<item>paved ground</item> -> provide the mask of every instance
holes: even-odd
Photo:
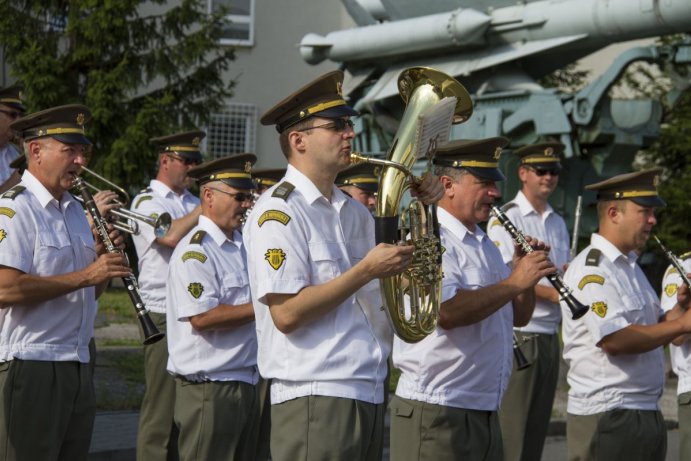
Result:
[[[135,452],[136,436],[139,413],[135,411],[109,411],[97,413],[89,459],[91,461],[135,461]],[[553,408],[553,419],[543,455],[542,461],[566,460],[565,424],[566,410],[566,396],[567,386],[563,375],[560,382]],[[661,403],[661,408],[670,428],[668,432],[668,453],[665,461],[678,460],[678,432],[675,428],[677,419],[676,392],[676,378],[668,379]],[[117,340],[139,339],[137,325],[108,325],[97,329],[96,337]],[[107,365],[107,357],[113,350],[104,349],[97,360],[96,375],[96,386],[106,386],[110,389],[119,389],[123,387],[118,385]],[[130,348],[129,353],[138,353],[138,348]],[[388,446],[384,458],[388,460]],[[566,367],[562,366],[562,374],[564,375]]]

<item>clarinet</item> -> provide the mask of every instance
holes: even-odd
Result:
[[[570,249],[570,259],[573,260],[577,254],[578,240],[579,229],[580,221],[582,210],[582,195],[578,195],[575,211],[574,224],[572,240],[572,245]]]
[[[521,344],[525,342],[519,343],[519,340],[514,330],[513,335],[513,350],[516,363],[517,370],[521,370],[532,366],[520,348]]]
[[[139,320],[143,331],[145,345],[152,344],[162,339],[165,335],[159,331],[150,317],[149,312],[146,308],[141,298],[136,278],[132,274],[122,278]],[[93,197],[82,178],[75,176],[74,186],[78,188],[83,200],[85,207],[90,214],[101,240],[109,253],[122,253],[115,246],[110,238],[107,226],[107,222],[101,215],[96,205]]]
[[[570,288],[566,286],[558,272],[547,275],[548,280],[558,292],[560,296],[560,300],[565,302],[569,308],[572,314],[574,320],[580,318],[588,312],[589,307],[578,301],[574,296]],[[532,253],[534,250],[525,238],[522,232],[518,230],[502,210],[492,204],[491,212],[500,222],[516,244],[518,244],[526,254]]]
[[[691,287],[691,282],[688,277],[687,273],[678,257],[664,246],[657,236],[653,235],[654,238],[661,248],[670,262],[672,266],[676,269],[683,281],[689,289]]]

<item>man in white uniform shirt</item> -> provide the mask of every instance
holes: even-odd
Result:
[[[439,323],[434,332],[418,343],[408,344],[395,337],[393,362],[402,372],[391,405],[391,460],[503,460],[503,450],[497,412],[512,369],[512,327],[527,324],[534,309],[534,286],[541,278],[555,270],[544,250],[544,244],[531,239],[537,250],[528,255],[516,250],[512,270],[504,263],[498,249],[478,225],[489,218],[491,206],[500,194],[495,182],[505,179],[498,167],[502,147],[508,143],[507,138],[452,141],[437,151],[434,162],[445,193],[439,203],[438,216],[443,251],[442,264],[444,274]]]
[[[686,339],[677,344],[670,345],[670,352],[673,369],[678,377],[678,384],[677,388],[678,402],[679,446],[679,457],[681,461],[691,459],[691,342]],[[677,295],[683,283],[681,276],[674,266],[670,265],[666,270],[663,276],[661,298],[661,307],[664,312],[671,311],[678,302]],[[691,273],[691,251],[678,257],[687,274]]]
[[[17,183],[20,176],[10,164],[19,157],[20,153],[16,146],[10,141],[14,138],[10,124],[24,115],[26,109],[22,102],[22,92],[23,88],[20,84],[4,88],[0,88],[0,191],[6,190],[10,187],[2,186],[14,175],[18,176],[11,183]]]
[[[346,105],[341,92],[343,72],[335,71],[322,76],[280,102],[261,117],[262,124],[275,125],[280,135],[279,142],[289,164],[284,180],[263,194],[256,203],[243,232],[247,252],[251,288],[256,318],[259,370],[263,377],[271,380],[271,455],[274,460],[380,460],[383,446],[384,396],[383,386],[390,348],[391,330],[382,307],[377,278],[402,272],[411,260],[413,246],[375,245],[372,217],[368,210],[336,188],[334,182],[337,174],[350,163],[351,144],[354,134],[350,117],[358,113]],[[428,202],[437,200],[440,190],[433,178],[424,183]]]
[[[140,287],[142,298],[159,330],[166,332],[166,278],[169,261],[175,247],[196,224],[201,211],[198,198],[187,190],[192,180],[188,175],[188,170],[202,161],[199,145],[205,134],[198,130],[150,139],[158,151],[158,171],[155,179],[151,180],[150,185],[132,200],[131,210],[154,218],[168,212],[172,219],[172,225],[164,236],[155,236],[153,226],[140,226],[140,233],[133,238],[138,258]],[[168,355],[166,341],[160,341],[144,347],[144,360],[146,388],[140,412],[137,446],[137,459],[141,461],[164,461],[175,455],[177,448],[177,431],[173,419],[175,382],[166,370]]]
[[[517,342],[530,366],[518,370],[514,360],[513,372],[499,412],[506,461],[523,460],[540,460],[549,424],[559,371],[560,351],[558,332],[561,320],[558,291],[544,278],[535,286],[536,306],[530,321],[527,325],[515,330]],[[501,208],[514,225],[523,233],[543,241],[550,246],[549,257],[559,270],[563,272],[569,256],[569,235],[563,218],[557,214],[547,201],[557,187],[561,166],[559,158],[564,149],[563,143],[542,143],[522,147],[514,152],[520,159],[518,174],[522,187],[514,199]],[[514,245],[511,237],[495,216],[488,221],[487,234],[499,248],[505,263],[510,264],[513,257]]]
[[[663,388],[665,371],[663,346],[684,333],[691,331],[691,312],[681,313],[680,307],[689,308],[688,289],[680,289],[678,296],[678,305],[667,314],[667,321],[662,321],[663,314],[659,299],[636,262],[638,250],[643,248],[656,222],[654,210],[665,205],[657,194],[656,185],[661,168],[620,175],[585,187],[597,192],[599,231],[591,235],[591,243],[570,264],[563,279],[576,298],[592,308],[583,318],[573,320],[567,307],[562,305],[564,359],[569,367],[567,378],[570,387],[567,408],[567,448],[569,460],[658,460],[666,458],[666,428],[658,404]]]
[[[254,185],[249,171],[256,158],[255,154],[241,154],[211,161],[190,170],[188,174],[199,182],[202,213],[197,224],[177,246],[171,258],[167,283],[168,371],[176,377],[175,408],[174,417],[179,430],[179,454],[181,460],[254,460],[258,419],[258,401],[255,386],[259,377],[256,365],[256,337],[244,248],[240,230],[245,212],[252,203]]]
[[[75,176],[86,162],[87,150],[91,143],[84,133],[84,124],[92,117],[87,107],[80,105],[68,105],[37,112],[12,124],[12,128],[21,133],[28,163],[21,182],[0,196],[0,459],[8,461],[33,460],[87,460],[95,413],[95,395],[89,361],[93,352],[90,348],[97,307],[96,299],[110,278],[126,276],[132,272],[120,254],[106,254],[102,244],[96,244],[82,207],[69,193]],[[109,235],[117,247],[123,243],[115,231]]]

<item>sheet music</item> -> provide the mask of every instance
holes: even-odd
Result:
[[[416,150],[415,154],[417,160],[427,156],[429,153],[433,155],[437,148],[447,143],[449,139],[454,112],[457,101],[457,97],[446,97],[421,113],[418,117],[418,122],[416,128],[415,145]]]

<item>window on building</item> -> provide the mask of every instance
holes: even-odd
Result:
[[[209,7],[210,11],[216,11],[221,7],[225,7],[230,12],[226,17],[227,23],[224,29],[223,37],[221,43],[225,44],[253,46],[254,18],[254,6],[255,0],[209,0]]]
[[[224,112],[211,114],[211,121],[206,131],[206,151],[210,159],[246,152],[255,152],[256,139],[257,105],[236,103],[228,106]]]

